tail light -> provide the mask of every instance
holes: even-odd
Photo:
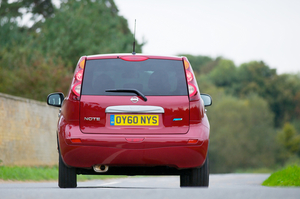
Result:
[[[75,76],[77,78],[75,79],[81,82],[82,81],[83,71],[84,70],[81,70],[77,72]]]
[[[81,82],[76,84],[75,84],[72,89],[72,91],[76,96],[80,96],[81,86]]]
[[[199,100],[200,98],[199,94],[199,90],[197,84],[193,71],[190,64],[184,56],[183,60],[185,69],[186,78],[188,86],[189,95],[190,101],[192,101]]]
[[[79,100],[80,93],[81,91],[81,87],[83,76],[83,71],[85,66],[86,58],[85,56],[80,58],[78,63],[75,69],[75,71],[71,86],[71,90],[73,97],[72,95],[73,100]]]
[[[189,97],[190,95],[190,97],[195,95],[197,92],[197,88],[192,84],[188,83]]]

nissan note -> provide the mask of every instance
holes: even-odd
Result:
[[[77,187],[77,175],[180,175],[180,187],[195,186],[208,186],[209,182],[208,153],[210,127],[205,107],[211,105],[212,101],[209,95],[200,93],[191,65],[186,57],[159,56],[138,54],[106,54],[102,55],[85,56],[81,57],[76,67],[69,91],[65,98],[64,93],[51,93],[46,100],[49,105],[61,108],[57,127],[57,138],[59,157],[59,188],[72,188]]]

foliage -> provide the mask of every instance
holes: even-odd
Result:
[[[299,149],[300,145],[297,130],[291,127],[291,123],[300,131],[299,113],[300,93],[300,76],[296,74],[286,74],[278,75],[274,69],[270,69],[264,62],[253,61],[248,63],[245,63],[238,67],[230,60],[220,58],[216,63],[213,59],[205,65],[213,64],[212,69],[207,73],[201,73],[197,76],[198,84],[202,93],[207,93],[211,95],[213,99],[213,106],[207,108],[211,125],[210,144],[210,159],[212,172],[229,172],[240,170],[263,168],[267,167],[272,169],[289,162],[293,163],[297,162],[299,155]],[[283,124],[289,122],[289,126],[284,126],[277,135],[278,130]],[[193,66],[198,63],[193,63],[193,59],[190,61]]]
[[[272,174],[268,179],[264,181],[262,185],[267,186],[300,186],[300,167],[296,165],[292,165],[294,166],[289,166]]]
[[[21,0],[15,1],[4,0],[0,1],[0,7],[2,8],[0,11],[0,17],[8,16],[13,17],[19,17],[23,16],[22,9],[27,13],[37,14],[41,15],[46,18],[52,15],[54,11],[54,7],[51,0]]]
[[[221,59],[211,72],[209,74],[210,78],[214,84],[215,85],[219,87],[231,87],[237,80],[237,76],[236,67],[233,62],[234,61],[229,60]]]
[[[202,74],[206,74],[210,72],[215,66],[218,62],[219,59],[213,60],[211,57],[198,55],[199,56],[195,56],[187,54],[182,54],[179,56],[184,56],[188,58],[189,62],[192,63],[193,67],[193,70],[196,75]]]
[[[61,59],[56,58],[51,56],[44,57],[37,51],[33,50],[29,50],[21,48],[14,48],[12,52],[2,51],[1,54],[2,58],[0,61],[1,72],[0,75],[0,88],[1,92],[9,93],[10,94],[34,99],[44,101],[47,95],[51,92],[55,91],[66,92],[68,88],[71,81],[72,76],[71,69],[65,67]]]
[[[286,74],[278,75],[274,69],[270,69],[264,62],[253,61],[248,63],[245,63],[238,67],[230,60],[220,58],[216,63],[213,59],[209,62],[214,62],[213,66],[209,73],[201,73],[197,76],[198,84],[202,93],[206,93],[211,94],[213,101],[213,106],[208,108],[208,115],[210,119],[211,127],[210,155],[212,172],[226,172],[251,168],[266,167],[275,168],[288,162],[297,162],[299,155],[299,149],[300,145],[297,131],[300,131],[299,113],[300,93],[300,74]],[[278,130],[283,124],[288,122],[294,125],[297,130],[289,128],[285,126],[277,135]],[[194,65],[193,59],[189,61]]]
[[[26,40],[28,43],[28,37],[30,37],[26,29],[18,27],[18,26],[17,22],[15,22],[7,20],[2,25],[1,23],[0,36],[0,50],[9,50],[13,48],[13,45],[22,45],[26,43]],[[0,58],[1,60],[1,56]]]
[[[210,143],[210,168],[213,173],[233,172],[239,169],[269,167],[275,164],[275,147],[274,143],[276,135],[273,130],[272,124],[273,122],[273,114],[269,109],[266,101],[256,95],[252,95],[247,99],[239,99],[225,94],[219,91],[219,93],[210,93],[215,100],[213,106],[208,109],[208,114],[211,126]],[[214,97],[218,95],[218,99]]]
[[[54,8],[51,1],[29,0],[22,0],[18,1],[1,1],[0,24],[0,92],[44,101],[46,96],[51,92],[58,91],[67,92],[73,72],[73,68],[76,64],[79,58],[83,55],[120,52],[131,52],[133,40],[133,36],[128,27],[127,21],[123,17],[118,15],[118,10],[113,0],[93,0],[63,1],[60,8]],[[16,19],[22,17],[22,13],[19,13],[21,7],[33,14],[40,14],[44,16],[44,20],[34,21],[33,27],[20,27]],[[137,43],[137,52],[141,52],[142,44]]]
[[[270,69],[263,61],[252,61],[248,63],[245,63],[238,67],[236,67],[232,61],[220,58],[216,61],[212,60],[205,65],[211,65],[211,69],[209,73],[201,73],[198,75],[201,79],[206,78],[207,81],[216,86],[225,89],[226,94],[232,95],[239,98],[247,98],[248,95],[253,93],[258,95],[266,100],[270,109],[274,114],[274,127],[278,128],[282,127],[284,123],[300,119],[300,74],[286,74],[278,75],[275,69]],[[198,64],[198,62],[192,62],[196,59],[189,60],[193,66]],[[200,87],[202,89],[201,84]],[[202,77],[207,76],[209,77]]]
[[[118,16],[118,12],[114,4],[107,4],[108,1],[100,1],[83,0],[79,1],[69,1],[62,3],[60,9],[55,13],[55,17],[46,20],[37,39],[40,44],[39,47],[42,52],[47,53],[52,53],[56,56],[61,56],[64,61],[67,65],[75,66],[80,56],[84,55],[121,52],[123,53],[127,52],[128,53],[132,52],[132,48],[133,36],[128,27],[127,21],[123,17]],[[141,45],[137,44],[137,52],[141,52]]]
[[[286,123],[283,128],[283,131],[278,133],[278,138],[282,145],[291,153],[296,153],[300,151],[300,134],[297,134],[295,129],[291,124],[287,123]]]
[[[285,161],[286,161],[293,157],[298,155],[299,158],[300,156],[300,134],[298,133],[297,132],[293,125],[289,123],[286,123],[281,131],[278,132],[277,136],[277,140],[279,143],[281,147],[279,152],[278,153],[279,158],[280,158]]]

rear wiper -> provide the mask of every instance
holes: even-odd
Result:
[[[104,91],[109,92],[122,92],[133,93],[137,94],[137,95],[142,97],[142,98],[146,103],[147,99],[144,94],[139,91],[140,90],[134,89],[107,89]]]

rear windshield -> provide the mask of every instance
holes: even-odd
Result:
[[[82,95],[132,95],[132,93],[120,93],[106,92],[105,89],[137,89],[145,95],[152,96],[164,96],[187,95],[187,87],[185,78],[183,62],[175,60],[149,59],[145,61],[135,62],[125,61],[121,59],[101,59],[99,60],[88,60],[85,67],[84,78],[82,86]]]

